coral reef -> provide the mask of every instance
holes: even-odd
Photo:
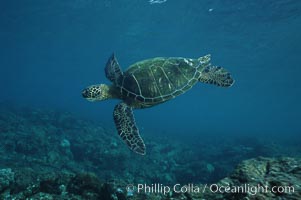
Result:
[[[14,174],[10,168],[6,168],[8,169],[0,169],[0,192],[1,192],[7,189],[14,181]]]
[[[108,200],[137,200],[141,199],[148,200],[183,200],[206,199],[220,200],[225,199],[231,199],[235,200],[246,199],[254,200],[261,199],[301,199],[301,159],[285,157],[279,158],[270,158],[260,157],[256,159],[246,160],[239,164],[232,174],[216,183],[208,184],[191,185],[181,186],[187,188],[186,192],[179,193],[179,188],[174,191],[172,190],[164,195],[163,192],[138,192],[136,188],[126,191],[128,183],[123,181],[100,181],[96,174],[86,172],[80,173],[74,173],[65,171],[52,173],[41,172],[25,169],[15,172],[10,169],[0,169],[1,199],[24,199],[29,198],[34,200],[43,199],[74,199],[79,200],[86,199],[95,200],[99,199]],[[26,184],[22,183],[24,180],[28,180]],[[14,178],[15,173],[19,175]],[[231,189],[226,190],[227,187]]]
[[[301,196],[297,185],[300,184],[300,160],[295,158],[273,158],[283,156],[289,156],[300,157],[301,150],[298,143],[284,148],[273,141],[254,138],[237,137],[229,138],[206,136],[202,135],[200,140],[184,141],[180,139],[172,138],[168,136],[153,137],[146,133],[144,137],[148,148],[147,156],[137,156],[127,149],[118,136],[114,127],[110,128],[98,125],[101,123],[77,118],[71,114],[57,111],[26,108],[0,104],[0,157],[0,199],[89,199],[117,200],[134,199],[244,199],[276,198],[297,199]],[[135,190],[126,190],[127,184],[145,183],[149,184],[158,183],[169,186],[178,183],[182,185],[193,183],[197,186],[202,187],[206,184],[222,184],[235,185],[248,184],[252,185],[261,184],[270,187],[282,185],[296,185],[295,192],[290,194],[280,192],[267,194],[263,193],[252,195],[247,193],[229,194],[214,193],[207,191],[203,193],[176,193],[172,191],[165,195],[151,192],[139,193]]]
[[[208,188],[204,194],[194,194],[190,195],[190,199],[231,199],[235,200],[246,199],[254,200],[273,199],[301,199],[301,172],[300,168],[301,164],[301,159],[286,157],[278,158],[274,158],[258,157],[260,158],[246,160],[239,164],[235,170],[230,176],[225,178],[214,184],[215,188],[212,187],[213,192]],[[224,191],[226,187],[230,188],[228,192]],[[221,191],[217,190],[218,187],[223,189]],[[203,189],[204,185],[201,186]]]

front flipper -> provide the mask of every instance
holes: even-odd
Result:
[[[132,109],[124,103],[119,103],[119,104],[115,106],[113,114],[114,119],[115,123],[118,133],[123,140],[129,147],[130,149],[139,154],[144,155],[145,155],[145,145],[141,137],[140,136],[139,131],[135,123],[135,121]]]
[[[105,74],[108,79],[113,83],[116,85],[118,85],[118,81],[119,79],[123,74],[118,62],[114,54],[115,53],[113,53],[108,60],[105,69]]]

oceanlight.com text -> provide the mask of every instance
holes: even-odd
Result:
[[[128,192],[147,193],[153,193],[162,194],[166,195],[172,192],[173,193],[203,193],[207,192],[224,194],[223,193],[243,193],[251,195],[255,195],[258,193],[273,193],[282,194],[286,193],[290,194],[295,192],[295,186],[273,186],[271,187],[258,184],[256,185],[244,184],[237,186],[232,185],[228,184],[224,185],[212,184],[197,185],[191,184],[184,185],[178,184],[173,185],[173,186],[156,183],[154,184],[138,184],[134,185],[132,184],[128,185],[126,189]]]

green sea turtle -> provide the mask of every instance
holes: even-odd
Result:
[[[118,133],[131,150],[139,154],[145,155],[145,144],[140,136],[139,131],[136,125],[132,109],[141,108],[146,108],[160,104],[174,98],[179,95],[183,94],[194,86],[197,82],[208,83],[223,87],[230,87],[234,82],[229,72],[223,68],[210,65],[210,54],[197,59],[193,59],[178,57],[160,57],[144,60],[131,65],[125,72],[122,71],[114,54],[109,59],[105,68],[105,75],[112,83],[112,85],[99,84],[90,86],[82,91],[82,96],[90,101],[100,101],[113,98],[123,100],[115,106],[113,114],[114,120]]]

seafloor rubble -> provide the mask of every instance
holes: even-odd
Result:
[[[128,183],[124,181],[113,180],[109,181],[100,181],[96,174],[86,172],[76,173],[64,170],[50,172],[46,170],[42,172],[38,172],[28,168],[11,170],[12,168],[0,169],[0,183],[1,199],[24,199],[28,198],[33,199],[72,199],[77,200],[86,199],[95,200],[99,199],[106,200],[124,200],[128,199],[137,200],[143,200],[147,199],[154,200],[167,200],[220,199],[231,199],[235,200],[246,199],[262,200],[269,199],[292,199],[296,200],[301,199],[301,159],[285,157],[276,159],[270,158],[260,157],[256,159],[245,160],[238,166],[232,174],[216,183],[208,185],[202,184],[179,186],[175,191],[172,186],[168,186],[172,189],[164,195],[162,190],[150,192],[140,192],[136,189],[126,191]]]
[[[229,139],[203,136],[202,140],[182,141],[162,136],[158,139],[149,136],[145,133],[145,139],[148,150],[148,156],[138,156],[129,151],[118,137],[114,128],[108,128],[91,121],[79,119],[68,113],[49,110],[41,110],[14,106],[7,104],[0,104],[0,199],[100,199],[104,200],[145,199],[282,199],[301,199],[300,189],[301,177],[300,159],[283,157],[287,156],[296,157],[300,156],[300,145],[293,143],[284,147],[278,145],[273,141],[266,141],[255,138],[238,137]],[[295,192],[259,192],[255,195],[250,192],[211,192],[219,185],[233,189],[237,186],[245,185],[250,188],[259,184],[271,188],[275,186],[294,186]],[[160,192],[138,192],[137,188],[126,191],[127,185],[131,184],[135,186],[139,183],[158,184],[171,188],[169,192],[164,195]],[[195,183],[194,187],[200,189],[199,191],[179,193],[172,190],[172,187],[176,182],[185,188],[185,184]]]

